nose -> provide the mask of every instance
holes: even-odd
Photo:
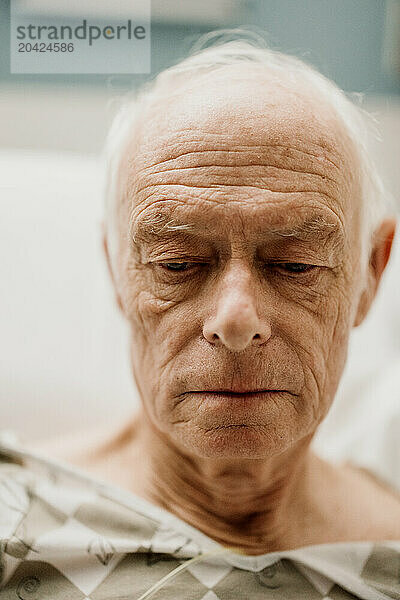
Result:
[[[217,292],[216,311],[205,322],[203,328],[203,336],[211,345],[224,346],[231,351],[240,352],[251,346],[258,346],[264,344],[271,336],[271,327],[267,317],[261,319],[258,313],[256,302],[257,284],[246,269],[237,266],[234,271],[226,275],[222,284]]]

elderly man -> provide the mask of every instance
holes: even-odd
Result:
[[[368,313],[390,253],[396,223],[383,213],[383,188],[366,151],[361,114],[333,84],[299,61],[240,41],[203,50],[167,71],[120,112],[111,131],[108,148],[107,216],[104,243],[118,303],[130,328],[132,369],[142,402],[140,410],[117,431],[41,447],[42,455],[10,445],[2,452],[20,460],[20,466],[5,461],[2,472],[8,475],[5,498],[15,528],[5,538],[6,579],[0,598],[41,598],[197,598],[206,600],[244,598],[400,598],[397,564],[400,560],[400,500],[394,492],[351,466],[335,466],[322,460],[309,448],[314,434],[332,404],[345,362],[349,335]],[[15,515],[25,515],[25,529]]]

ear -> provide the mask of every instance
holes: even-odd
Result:
[[[121,299],[116,286],[115,278],[111,263],[108,246],[105,225],[104,220],[101,224],[102,232],[102,239],[103,249],[105,254],[108,271],[110,275],[113,285],[114,290],[116,297],[116,301],[121,311],[123,312],[123,307]]]
[[[389,260],[394,236],[396,228],[396,220],[391,218],[383,221],[373,235],[373,242],[369,261],[365,287],[361,295],[354,323],[355,327],[361,324],[367,315],[378,290],[382,275]]]

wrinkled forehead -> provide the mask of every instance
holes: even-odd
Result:
[[[358,208],[359,194],[359,177],[353,144],[329,103],[314,91],[298,85],[294,86],[288,81],[282,82],[273,77],[262,77],[257,71],[247,73],[243,71],[239,72],[212,73],[179,85],[162,96],[147,109],[127,153],[126,171],[128,196],[133,212],[138,214],[156,199],[181,202],[195,196],[207,202],[207,186],[212,192],[212,196],[227,204],[240,193],[249,202],[266,202],[278,199],[276,194],[283,194],[286,201],[293,193],[293,201],[305,202],[305,193],[315,194],[342,219]],[[247,193],[253,186],[254,194]]]

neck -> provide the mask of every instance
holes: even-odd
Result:
[[[311,513],[313,508],[315,513],[315,489],[318,485],[318,471],[323,463],[309,449],[311,436],[301,441],[288,451],[270,459],[255,459],[213,460],[194,457],[183,451],[153,429],[146,418],[142,415],[140,426],[140,455],[147,457],[146,467],[141,466],[144,472],[140,486],[142,495],[154,503],[167,509],[223,545],[230,546],[249,554],[259,554],[306,545],[310,530],[309,523],[314,522]]]

